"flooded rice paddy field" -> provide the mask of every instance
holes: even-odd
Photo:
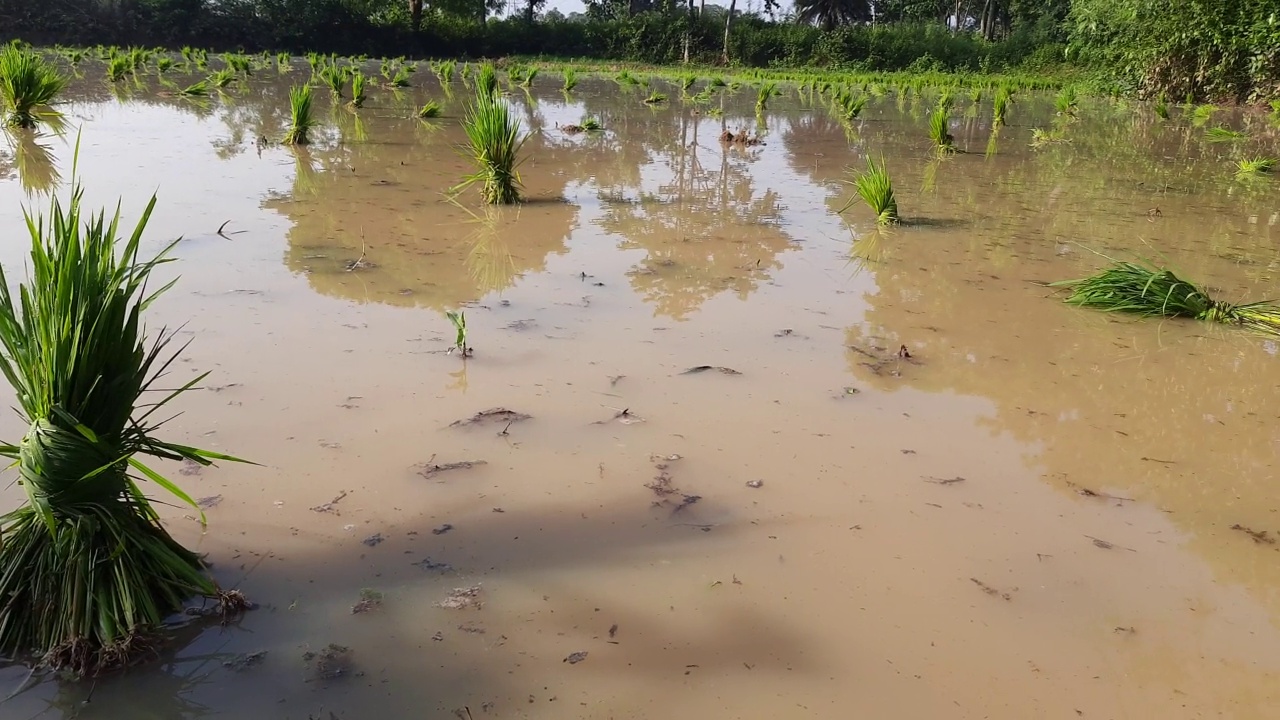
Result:
[[[246,88],[202,102],[165,97],[153,85],[114,96],[93,70],[70,91],[68,132],[0,147],[0,261],[11,274],[24,264],[21,207],[43,208],[39,189],[70,178],[76,127],[83,129],[78,169],[91,206],[122,204],[129,221],[159,192],[147,243],[154,251],[177,235],[180,282],[151,316],[192,340],[174,380],[211,369],[205,388],[182,399],[168,436],[258,461],[262,465],[169,470],[207,509],[207,531],[182,507],[163,510],[176,536],[207,554],[224,586],[242,588],[261,607],[230,627],[186,625],[159,661],[98,682],[61,683],[2,666],[3,718],[654,718],[867,717],[890,718],[1274,718],[1280,706],[1279,369],[1276,342],[1198,323],[1127,319],[1070,308],[1040,283],[1086,275],[1111,256],[1156,258],[1238,301],[1275,297],[1279,205],[1274,185],[1235,182],[1229,158],[1275,147],[1260,118],[1223,110],[1214,121],[1254,128],[1246,146],[1212,144],[1179,113],[1165,123],[1137,104],[1084,100],[1062,143],[1031,149],[1032,130],[1056,123],[1050,97],[1019,96],[992,146],[989,99],[975,115],[960,101],[951,128],[965,154],[934,160],[925,134],[928,99],[877,98],[850,128],[791,90],[770,104],[760,147],[722,146],[722,129],[756,128],[754,90],[728,95],[720,119],[675,101],[655,108],[606,79],[588,79],[567,99],[553,76],[507,96],[533,134],[525,148],[526,205],[485,212],[473,194],[452,205],[445,192],[463,176],[460,85],[449,99],[423,72],[402,94],[378,89],[358,114],[320,100],[322,136],[306,150],[257,143],[283,135],[290,78],[255,77]],[[880,233],[844,182],[868,154],[887,158],[906,225]],[[445,353],[454,334],[443,312],[465,308],[474,358]],[[429,123],[411,117],[427,97],[445,100],[445,118]],[[607,131],[570,136],[557,127],[595,115]],[[0,435],[15,439],[24,429],[6,415]]]

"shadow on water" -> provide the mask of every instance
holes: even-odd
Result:
[[[485,512],[448,534],[434,535],[427,520],[383,528],[376,548],[356,542],[326,547],[310,538],[286,542],[243,570],[216,572],[221,582],[235,582],[263,605],[229,627],[178,630],[173,646],[156,662],[94,681],[67,682],[44,676],[4,703],[5,717],[29,719],[113,717],[162,718],[260,717],[267,699],[281,718],[366,718],[375,708],[399,718],[414,707],[440,718],[465,707],[509,713],[528,703],[578,703],[555,684],[566,673],[589,673],[598,688],[643,686],[646,678],[750,672],[759,677],[815,672],[815,658],[805,652],[805,635],[741,601],[724,600],[695,625],[662,621],[664,608],[640,608],[618,602],[617,588],[583,586],[558,580],[560,573],[585,566],[603,567],[696,556],[735,540],[742,530],[731,523],[703,533],[695,527],[700,516],[559,503],[540,512]],[[481,586],[482,609],[438,608],[455,587]],[[362,584],[384,593],[381,607],[356,616],[343,609],[360,599],[350,588]],[[304,660],[305,652],[323,652],[332,642],[346,649],[327,673]],[[0,666],[0,682],[7,695],[21,684],[26,669]],[[517,597],[512,588],[536,585],[542,601],[503,609]],[[636,697],[596,697],[592,703],[627,707]],[[565,661],[575,651],[588,655],[580,665]]]

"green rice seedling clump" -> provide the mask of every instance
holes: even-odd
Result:
[[[159,57],[156,61],[157,72],[162,74],[172,69],[174,65],[174,60],[169,57]]]
[[[1075,88],[1070,85],[1066,85],[1058,94],[1055,98],[1055,108],[1060,115],[1075,117],[1078,106],[1078,100]]]
[[[1012,93],[1008,86],[1002,85],[997,90],[994,96],[993,103],[993,125],[1000,126],[1006,124],[1007,118],[1007,113],[1012,97]]]
[[[474,184],[479,185],[485,202],[491,204],[513,204],[521,201],[518,168],[522,161],[520,151],[528,136],[522,132],[519,122],[512,114],[507,104],[494,95],[480,92],[465,117],[463,124],[467,139],[466,152],[476,169],[453,190],[459,192]]]
[[[777,86],[776,82],[768,81],[763,84],[758,90],[757,94],[756,109],[756,114],[761,114],[767,110],[768,103],[770,99],[778,94]]]
[[[1119,312],[1142,316],[1185,317],[1207,322],[1235,325],[1267,335],[1280,336],[1280,308],[1268,302],[1234,304],[1212,298],[1207,292],[1169,271],[1147,263],[1114,261],[1109,267],[1091,276],[1078,280],[1062,281],[1051,285],[1071,290],[1066,303],[1111,312]]]
[[[121,669],[154,652],[164,621],[192,597],[207,596],[231,612],[248,605],[238,592],[222,593],[206,572],[200,557],[170,537],[142,486],[146,480],[195,509],[195,500],[141,460],[145,456],[208,465],[215,459],[237,459],[162,440],[153,435],[162,422],[154,418],[170,401],[203,381],[203,374],[173,390],[164,378],[182,350],[169,347],[176,333],[162,330],[150,339],[145,336],[143,316],[148,306],[174,283],[155,289],[147,287],[152,270],[168,261],[176,240],[149,261],[138,256],[141,239],[156,202],[154,196],[129,236],[120,240],[119,213],[112,217],[82,211],[82,190],[75,182],[67,203],[54,197],[47,214],[26,217],[30,240],[30,278],[11,294],[9,280],[0,269],[0,370],[16,391],[17,411],[29,428],[19,443],[0,445],[0,454],[14,460],[27,502],[0,518],[0,656],[41,658],[41,664],[82,677]]]
[[[439,102],[433,101],[428,101],[417,111],[417,116],[422,119],[438,118],[442,113],[443,108]]]
[[[578,125],[585,131],[594,132],[603,130],[603,127],[599,120],[591,116],[584,116]]]
[[[327,86],[330,90],[332,98],[335,102],[343,97],[343,88],[346,82],[348,75],[348,69],[335,65],[326,65],[320,70],[319,75],[321,79]]]
[[[312,91],[309,85],[293,86],[290,91],[290,124],[282,142],[289,145],[304,145],[310,143],[310,134],[317,124],[312,112]]]
[[[200,80],[184,88],[177,91],[178,95],[188,97],[200,97],[207,96],[209,84],[207,80]]]
[[[950,114],[946,106],[940,105],[934,109],[929,118],[929,136],[934,145],[937,152],[942,153],[951,153],[955,151],[954,139],[949,130],[950,122]]]
[[[366,88],[367,80],[366,76],[357,69],[351,76],[352,94],[351,106],[355,108],[362,108],[367,98],[367,92]]]
[[[668,96],[660,92],[654,91],[643,101],[645,104],[654,105],[664,103],[668,101]]]
[[[1237,178],[1244,179],[1255,178],[1261,175],[1269,174],[1273,172],[1277,166],[1277,162],[1274,158],[1264,157],[1256,157],[1237,160],[1236,171]]]
[[[224,69],[213,72],[208,78],[208,82],[216,88],[220,89],[225,88],[231,84],[236,78],[234,72],[229,69]]]
[[[1233,130],[1219,126],[1215,126],[1205,131],[1205,136],[1208,142],[1215,143],[1237,142],[1246,139],[1247,135],[1243,132]]]
[[[564,69],[563,76],[563,92],[570,92],[577,86],[578,82],[576,71],[571,67]]]
[[[875,212],[877,225],[884,226],[896,224],[900,220],[892,181],[889,175],[883,157],[879,163],[868,157],[866,171],[857,174],[853,182],[857,195]],[[841,211],[847,210],[853,201],[851,200]]]
[[[476,76],[476,88],[479,95],[490,97],[496,96],[498,92],[498,81],[496,68],[490,63],[484,63],[480,67]]]
[[[1154,103],[1153,109],[1157,117],[1161,120],[1167,120],[1170,118],[1169,105],[1165,95],[1162,91],[1157,97]]]
[[[859,117],[866,104],[867,100],[866,95],[846,95],[836,100],[836,105],[840,115],[846,120],[853,120]]]
[[[692,74],[686,74],[681,77],[680,84],[682,95],[688,95],[690,91],[697,81],[697,77]]]
[[[108,59],[106,70],[108,80],[112,82],[117,82],[123,79],[130,71],[130,64],[127,57],[119,56]]]
[[[66,85],[66,79],[60,75],[54,67],[33,51],[9,43],[0,52],[0,106],[9,108],[3,123],[9,127],[34,128],[39,120],[36,109],[50,104]]]

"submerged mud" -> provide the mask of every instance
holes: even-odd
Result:
[[[1159,258],[1234,300],[1265,300],[1277,276],[1275,189],[1233,181],[1229,154],[1183,118],[1157,124],[1143,107],[1083,101],[1075,123],[1054,116],[1050,99],[1020,96],[993,142],[988,108],[956,110],[952,131],[965,154],[934,160],[925,132],[929,99],[876,98],[852,126],[791,91],[771,102],[760,128],[746,89],[697,112],[680,100],[649,108],[640,93],[592,78],[566,99],[551,76],[507,96],[533,133],[521,173],[529,203],[493,211],[447,193],[467,169],[457,148],[465,88],[446,94],[422,72],[405,92],[376,90],[363,110],[324,106],[319,141],[302,152],[257,142],[282,135],[291,78],[257,77],[245,89],[195,104],[142,88],[115,99],[89,70],[64,109],[83,137],[78,169],[90,202],[136,212],[158,191],[150,248],[180,236],[177,288],[156,305],[154,318],[193,341],[174,379],[211,369],[206,388],[183,399],[171,435],[261,463],[169,473],[206,504],[207,530],[188,508],[164,512],[176,537],[207,555],[222,586],[242,589],[259,607],[230,625],[185,624],[156,662],[95,683],[66,683],[15,665],[0,668],[4,718],[698,717],[1271,718],[1280,702],[1280,575],[1275,474],[1280,377],[1275,343],[1226,328],[1096,314],[1065,306],[1042,283],[1087,275],[1111,255]],[[22,268],[21,206],[41,207],[40,189],[69,180],[74,135],[19,138],[0,153],[0,226],[12,230],[0,258],[10,275]],[[905,224],[879,232],[843,182],[868,154],[887,158]],[[459,357],[445,310],[465,309],[473,357]],[[1066,141],[1031,149],[1032,129],[1059,123]],[[445,102],[444,118],[424,123],[411,115],[428,98]],[[586,114],[601,120],[604,133],[563,133]],[[718,140],[746,128],[766,142],[746,147]],[[23,430],[6,418],[2,438]]]

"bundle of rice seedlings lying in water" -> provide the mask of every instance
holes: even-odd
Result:
[[[48,217],[26,217],[31,239],[31,279],[11,295],[8,279],[0,269],[0,369],[15,390],[20,414],[30,428],[18,445],[0,445],[0,455],[14,459],[28,502],[0,518],[0,655],[14,657],[42,656],[45,663],[83,676],[122,667],[154,649],[154,635],[166,618],[194,596],[218,596],[224,610],[243,603],[238,593],[220,594],[197,556],[171,538],[139,485],[146,479],[194,507],[191,497],[138,459],[142,455],[209,465],[212,459],[234,458],[156,439],[156,412],[203,379],[202,375],[174,390],[158,383],[182,350],[168,351],[174,333],[161,331],[152,342],[146,338],[141,314],[171,284],[149,291],[148,278],[177,242],[150,260],[139,259],[139,242],[155,202],[153,198],[130,236],[117,245],[118,216],[81,215],[82,190],[74,182],[68,205],[53,198]]]
[[[8,105],[9,113],[3,120],[4,125],[21,128],[34,128],[38,121],[37,107],[48,105],[66,85],[66,80],[48,63],[36,53],[10,44],[0,50],[0,107]]]
[[[1115,261],[1111,266],[1094,275],[1081,279],[1054,283],[1050,286],[1068,288],[1071,292],[1064,302],[1110,312],[1120,312],[1146,316],[1185,317],[1204,321],[1235,325],[1264,334],[1280,336],[1280,307],[1265,301],[1238,305],[1215,299],[1198,287],[1167,270],[1143,263]]]

